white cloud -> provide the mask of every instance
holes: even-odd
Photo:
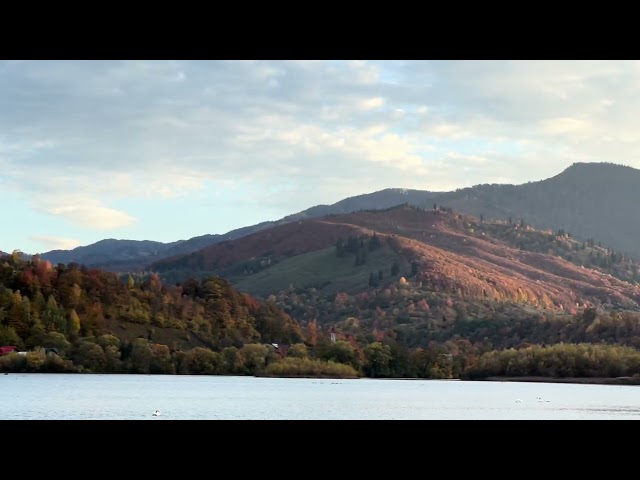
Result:
[[[583,131],[589,128],[589,124],[585,121],[580,119],[568,117],[564,117],[560,118],[555,118],[542,121],[542,130],[546,133],[553,135],[563,134],[567,133]]]
[[[372,97],[374,98],[369,98],[361,100],[359,103],[361,109],[366,110],[370,110],[378,108],[383,106],[384,104],[384,99],[380,97]]]
[[[435,190],[510,179],[515,182],[540,179],[554,175],[574,161],[612,161],[640,167],[640,133],[636,121],[640,103],[640,61],[308,61],[53,61],[0,63],[0,185],[4,190],[22,192],[23,201],[37,210],[88,228],[121,229],[135,224],[133,201],[150,202],[154,199],[188,203],[195,194],[206,195],[206,185],[236,184],[238,191],[251,190],[259,209],[261,190],[287,214],[312,205],[391,186]]]
[[[98,230],[110,230],[129,226],[135,223],[136,219],[125,212],[102,205],[101,202],[91,198],[77,195],[73,195],[50,197],[44,195],[33,202],[36,208],[51,215],[61,217],[73,223],[82,227]]]
[[[43,251],[47,251],[56,249],[63,250],[69,250],[77,247],[81,245],[81,243],[79,240],[66,238],[46,236],[35,235],[30,238],[43,247]]]

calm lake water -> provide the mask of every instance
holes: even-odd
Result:
[[[640,386],[622,386],[502,382],[477,382],[422,380],[374,380],[286,379],[210,376],[83,375],[75,374],[0,374],[0,420],[28,419],[41,420],[93,419],[100,420],[182,420],[249,419],[253,420],[380,419],[640,419]],[[151,415],[157,408],[162,412],[160,416]]]

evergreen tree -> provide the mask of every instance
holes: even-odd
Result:
[[[399,271],[399,267],[397,263],[394,261],[391,268],[391,275],[394,276],[398,275]]]

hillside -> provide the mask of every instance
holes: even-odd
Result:
[[[176,245],[152,241],[106,239],[87,246],[81,246],[71,250],[54,250],[42,254],[41,258],[50,262],[55,265],[60,263],[64,264],[75,263],[98,267],[107,265],[117,270],[122,267],[132,270],[139,268],[159,257],[164,252]]]
[[[388,297],[379,305],[374,301],[361,303],[351,311],[355,317],[370,317],[377,307],[394,315],[411,316],[409,305],[426,304],[438,306],[418,316],[426,322],[452,318],[483,318],[505,308],[519,316],[549,311],[564,314],[591,306],[637,309],[640,302],[637,262],[606,248],[573,239],[565,232],[539,231],[524,223],[490,222],[454,213],[448,209],[428,210],[400,205],[384,211],[367,211],[300,221],[249,235],[232,242],[214,245],[195,253],[163,260],[151,266],[166,280],[176,281],[189,276],[220,275],[230,279],[237,288],[262,297],[281,298],[279,305],[302,320],[316,318],[327,322],[336,317],[335,298]],[[401,287],[412,301],[390,302],[389,297]],[[400,287],[399,282],[402,276],[408,281]]]
[[[604,247],[575,240],[564,232],[538,231],[523,223],[489,222],[457,214],[447,209],[427,210],[402,205],[385,211],[360,212],[297,222],[210,247],[206,251],[164,261],[166,267],[203,267],[230,273],[236,286],[201,269],[202,280],[187,279],[177,284],[163,283],[157,275],[126,277],[75,265],[54,267],[37,257],[24,262],[17,253],[0,257],[0,343],[28,350],[25,354],[0,355],[0,372],[61,372],[199,374],[354,377],[481,378],[494,375],[518,375],[606,377],[640,375],[640,320],[637,263]],[[262,302],[241,291],[264,291]]]
[[[640,258],[640,212],[636,207],[640,199],[640,170],[629,167],[606,163],[576,163],[561,173],[549,179],[520,185],[482,185],[441,194],[438,198],[438,203],[464,213],[488,219],[521,219],[538,228],[564,229],[582,240],[593,239],[617,250]]]
[[[92,364],[91,355],[99,355],[101,365],[93,367],[104,369],[109,345],[116,347],[112,360],[125,368],[136,370],[136,365],[123,365],[136,344],[168,353],[199,348],[217,350],[232,347],[237,349],[249,344],[292,343],[302,341],[303,337],[299,324],[273,305],[263,304],[233,288],[224,279],[210,278],[198,282],[191,280],[179,286],[164,286],[155,275],[144,280],[131,277],[124,282],[113,273],[60,264],[54,268],[50,262],[35,258],[27,261],[11,256],[0,256],[0,344],[31,350],[37,347],[56,348],[81,365]],[[102,348],[102,353],[96,353],[95,346]]]

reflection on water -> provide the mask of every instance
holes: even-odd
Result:
[[[636,386],[509,382],[480,382],[413,380],[378,380],[284,379],[241,377],[196,376],[30,374],[0,375],[0,419],[145,419],[154,421],[180,419],[468,419],[640,419],[640,389]],[[157,409],[162,415],[152,415]]]
[[[598,412],[602,412],[606,413],[613,414],[634,415],[640,417],[640,408],[631,406],[625,407],[612,407],[600,406],[602,407],[580,408],[561,408],[558,410],[574,410],[579,411]]]

